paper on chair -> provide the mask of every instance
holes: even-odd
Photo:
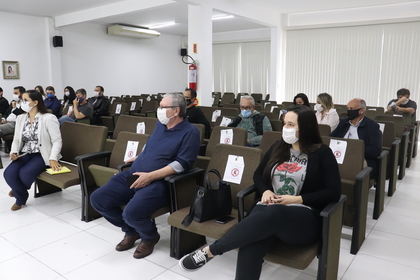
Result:
[[[330,147],[336,159],[338,164],[342,164],[344,160],[347,147],[347,141],[332,139],[330,141]]]

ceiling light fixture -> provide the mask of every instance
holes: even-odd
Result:
[[[218,15],[212,16],[212,20],[216,20],[225,19],[232,18],[235,16],[231,15],[221,14],[222,15]]]
[[[171,22],[160,23],[147,26],[149,28],[159,28],[175,25],[176,23],[175,21],[171,21]]]
[[[117,24],[113,25],[107,26],[107,34],[112,35],[124,36],[144,39],[153,38],[160,36],[160,34],[158,31],[154,30],[144,27],[139,27],[123,25],[119,24]]]

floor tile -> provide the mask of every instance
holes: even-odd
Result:
[[[23,255],[16,257],[4,262],[0,263],[0,279],[9,280],[21,280],[25,279],[38,280],[50,280],[57,279],[60,275],[45,265],[41,262],[35,259],[27,254],[23,254]]]

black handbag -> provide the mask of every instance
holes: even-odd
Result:
[[[229,183],[223,181],[219,172],[215,169],[210,169],[205,174],[206,187],[201,186],[197,186],[192,205],[191,205],[189,214],[184,219],[181,224],[185,227],[188,227],[193,220],[200,223],[209,220],[218,218],[226,215],[230,215],[232,208],[231,189]],[[209,173],[214,173],[218,178],[218,182],[213,185],[210,182]],[[217,189],[213,188],[218,185]]]

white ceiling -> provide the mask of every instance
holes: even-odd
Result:
[[[145,26],[164,22],[175,21],[176,25],[157,29],[164,34],[187,35],[188,21],[188,5],[186,1],[181,1],[157,8],[133,12],[128,14],[118,15],[97,19],[92,21],[99,24],[108,25],[114,23],[122,23],[134,25]],[[0,11],[10,12],[22,14],[46,17],[55,17],[96,7],[125,1],[127,0],[21,0],[0,0]],[[355,0],[351,1],[345,0],[247,0],[254,3],[254,4],[264,6],[281,14],[297,13],[332,10],[351,8],[388,5],[389,4],[405,3],[418,1],[396,0]],[[252,29],[265,27],[265,26],[248,19],[237,17],[231,19],[213,21],[213,32],[219,32]],[[214,11],[214,14],[218,14],[223,13],[223,11]]]

